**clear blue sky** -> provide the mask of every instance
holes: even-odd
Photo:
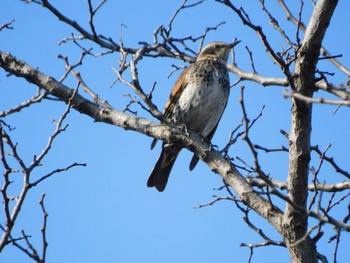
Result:
[[[72,110],[66,121],[69,125],[66,131],[56,140],[50,153],[33,176],[37,178],[59,167],[64,167],[74,162],[88,163],[86,168],[75,168],[66,173],[58,174],[44,182],[30,192],[15,228],[14,235],[19,235],[19,230],[23,228],[37,247],[41,247],[41,236],[42,214],[38,202],[43,192],[47,194],[45,203],[48,213],[48,262],[107,262],[246,262],[249,255],[248,248],[240,248],[240,243],[254,243],[263,240],[242,221],[242,214],[231,202],[223,201],[209,207],[198,209],[192,207],[211,201],[213,195],[226,196],[225,192],[212,190],[222,185],[222,180],[201,163],[190,173],[188,167],[191,152],[184,150],[176,162],[166,191],[162,193],[146,187],[146,180],[160,152],[160,143],[153,152],[149,150],[151,139],[133,132],[127,132],[117,127],[94,122],[89,118]],[[76,31],[62,23],[39,5],[25,4],[21,1],[5,0],[0,11],[0,25],[14,19],[13,30],[3,30],[0,34],[0,50],[9,52],[59,80],[64,72],[64,63],[56,57],[59,53],[68,56],[72,64],[80,57],[80,50],[72,44],[58,46],[56,42]],[[243,41],[236,51],[237,61],[242,68],[250,70],[249,57],[244,47],[248,45],[254,55],[257,71],[266,76],[282,76],[277,67],[270,60],[255,33],[244,27],[234,14],[213,1],[207,1],[197,8],[184,10],[174,22],[173,37],[198,36],[208,27],[227,22],[215,32],[209,33],[206,42],[217,40],[230,42],[235,37]],[[121,22],[126,26],[122,28],[122,37],[126,46],[137,47],[139,41],[152,42],[153,31],[160,25],[166,25],[181,1],[114,1],[110,0],[96,17],[97,31],[118,41],[121,36]],[[277,147],[288,144],[278,130],[290,131],[290,101],[283,98],[283,87],[263,87],[248,82],[243,83],[246,87],[246,105],[251,119],[257,116],[262,106],[267,105],[264,114],[252,131],[254,142],[264,146]],[[17,128],[11,134],[14,140],[19,142],[18,150],[28,164],[42,150],[54,128],[51,120],[57,120],[65,109],[64,103],[49,101],[34,106],[10,117],[6,121]],[[348,108],[342,108],[333,116],[334,106],[314,105],[314,113],[312,142],[324,149],[328,143],[333,143],[329,153],[336,156],[336,161],[349,171]],[[116,77],[111,67],[117,67],[117,55],[98,58],[87,57],[79,70],[89,86],[118,109],[122,109],[129,101],[123,94],[133,94],[131,90],[119,83],[110,89],[111,84]],[[146,59],[140,63],[141,86],[148,92],[157,81],[154,102],[162,109],[177,75],[167,78],[172,69],[171,65],[184,66],[184,62],[167,59]],[[350,4],[341,0],[324,43],[333,54],[343,53],[342,62],[346,64],[350,59],[349,19],[348,12]],[[35,94],[36,88],[24,81],[13,77],[7,78],[5,72],[0,70],[0,110],[7,109]],[[220,148],[227,142],[230,131],[238,125],[242,116],[239,103],[239,87],[233,87],[228,107],[213,141]],[[272,154],[265,156],[261,154],[261,161],[267,173],[279,180],[286,180],[288,165],[287,154]],[[63,13],[87,27],[88,9],[86,0],[66,1],[53,2]],[[289,262],[287,249],[273,247],[255,249],[253,262]],[[266,22],[267,18],[259,12],[261,7],[257,4],[245,8],[252,20],[265,23],[264,28],[277,50],[283,42]],[[30,262],[29,258],[18,250],[9,246],[0,256],[0,262],[15,263]],[[252,157],[244,142],[240,141],[231,148],[230,155],[234,157],[239,156],[250,162]],[[251,211],[251,219],[273,239],[280,241],[279,234]],[[326,166],[321,179],[328,182],[344,180]],[[327,245],[328,235],[319,242],[320,252],[329,255],[334,248],[334,244]],[[339,262],[349,262],[350,256],[344,245],[339,252]],[[284,22],[284,13],[280,7],[274,7],[270,10]],[[345,77],[338,73],[331,80],[338,84],[346,82]],[[293,39],[295,29],[290,23],[286,23],[286,30]],[[310,13],[310,3],[306,1],[304,14],[306,23]],[[76,83],[72,76],[64,83],[74,89]],[[323,61],[319,66],[330,71],[336,70]],[[99,48],[86,41],[85,47],[93,47],[97,53]],[[312,165],[317,166],[319,157],[313,156]],[[21,181],[14,185],[14,195],[18,191]],[[190,44],[198,52],[199,43]],[[140,116],[150,117],[138,108]],[[349,243],[350,239],[344,235],[344,244]],[[231,74],[231,83],[237,78]],[[1,223],[4,216],[0,211]],[[326,96],[320,92],[317,96]]]

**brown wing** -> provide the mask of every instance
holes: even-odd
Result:
[[[168,100],[165,106],[164,112],[164,116],[169,118],[171,115],[177,102],[183,91],[186,86],[185,79],[187,72],[189,71],[193,64],[185,68],[185,69],[181,74],[175,83]]]
[[[165,106],[164,111],[164,115],[166,118],[170,118],[176,104],[184,89],[186,85],[184,82],[185,82],[185,77],[187,73],[192,66],[193,64],[184,69],[184,70],[177,79]],[[157,142],[157,139],[154,139],[151,144],[151,150],[154,148]]]

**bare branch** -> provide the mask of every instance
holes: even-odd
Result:
[[[198,205],[194,207],[196,209],[205,207],[214,205],[216,202],[224,200],[233,201],[234,199],[231,197],[221,197],[213,196],[215,199],[207,203]],[[238,201],[240,200],[235,200],[237,201]]]
[[[277,19],[272,15],[266,7],[265,5],[265,1],[263,0],[259,0],[261,4],[262,8],[262,10],[266,13],[270,20],[270,24],[278,31],[285,41],[286,43],[292,47],[297,48],[297,45],[292,42],[285,32],[280,26]]]
[[[11,21],[6,23],[2,25],[0,25],[0,31],[2,31],[4,29],[10,29],[10,30],[14,29],[11,25],[15,20],[16,19],[12,19]]]
[[[73,65],[69,64],[68,57],[60,55],[57,57],[61,59],[65,62],[66,71],[64,75],[60,80],[61,83],[67,76],[70,72],[77,79],[79,84],[83,87],[83,90],[89,94],[93,99],[94,102],[104,106],[107,108],[112,108],[112,106],[107,102],[109,101],[101,99],[97,94],[94,93],[94,92],[86,83],[81,76],[80,73],[74,70],[77,66],[82,65],[82,62],[87,52],[83,52],[82,55],[77,63]]]
[[[325,82],[326,81],[322,80],[318,82],[315,84],[316,88],[321,89],[334,95],[344,100],[350,100],[350,93],[348,87],[349,86],[343,87],[338,87],[333,84]]]
[[[261,75],[254,73],[244,71],[237,66],[238,65],[228,64],[227,66],[230,71],[242,80],[249,80],[260,84],[264,86],[285,86],[285,87],[289,85],[288,80],[285,78],[269,77],[265,77]]]
[[[55,123],[56,129],[50,137],[46,146],[38,156],[34,156],[34,159],[28,167],[17,153],[17,145],[13,143],[9,135],[4,131],[0,124],[1,138],[0,148],[1,156],[1,160],[6,170],[4,175],[5,177],[4,184],[1,190],[4,204],[4,208],[6,217],[6,221],[3,233],[0,242],[0,251],[2,251],[7,244],[11,236],[11,233],[28,192],[32,187],[56,173],[67,170],[81,164],[75,164],[63,169],[58,169],[40,178],[32,184],[30,181],[30,177],[31,173],[36,167],[40,166],[40,163],[47,154],[51,148],[54,140],[60,133],[66,129],[67,125],[63,127],[62,125],[65,118],[68,114],[71,106],[71,99],[69,99],[67,109],[61,117],[59,121]],[[10,199],[7,191],[10,184],[9,175],[13,172],[5,158],[4,152],[4,146],[3,141],[9,146],[12,151],[12,155],[22,169],[24,177],[22,188],[20,193],[16,199],[16,202],[12,208],[10,208],[9,203]],[[31,245],[23,231],[23,239],[26,240],[30,252],[33,256],[33,258],[39,258],[35,249]],[[77,89],[72,94],[73,98],[76,93]]]
[[[81,166],[85,167],[86,165],[86,163],[74,163],[66,167],[62,168],[58,168],[45,175],[44,175],[38,179],[30,183],[29,187],[33,187],[37,185],[48,178],[55,174],[67,171],[74,167]]]
[[[43,221],[43,225],[41,229],[42,235],[42,243],[43,241],[42,250],[42,255],[41,259],[43,263],[44,262],[46,261],[46,254],[48,245],[47,240],[46,232],[47,228],[47,222],[48,214],[45,207],[44,202],[45,194],[43,194],[42,197],[39,202],[40,205],[42,210],[44,220]]]
[[[99,9],[107,2],[107,0],[103,0],[100,4],[99,3],[95,9],[92,6],[91,0],[88,0],[89,12],[90,14],[89,23],[92,33],[95,39],[96,38],[98,37],[95,29],[94,20],[94,16]]]
[[[201,0],[192,4],[190,4],[186,5],[187,1],[188,0],[183,0],[182,4],[180,6],[175,12],[171,18],[168,24],[168,30],[166,30],[166,33],[168,37],[170,36],[172,29],[173,23],[175,19],[182,10],[189,8],[194,7],[198,5],[199,5],[205,1],[203,0]]]
[[[331,192],[331,193],[344,191],[350,189],[350,181],[345,181],[341,182],[332,184],[319,183],[313,184],[308,184],[308,190],[312,192],[318,190],[318,191]],[[260,188],[266,187],[266,182],[258,178],[254,177],[247,177],[248,181],[253,185],[251,186],[256,186]],[[279,181],[274,179],[270,179],[271,183],[275,186],[274,187],[281,189],[279,190],[286,190],[287,188],[286,182]]]
[[[290,93],[285,90],[284,91],[283,96],[286,98],[291,97],[296,99],[301,100],[309,104],[315,104],[313,103],[320,104],[339,105],[346,106],[350,106],[350,100],[333,100],[321,98],[311,98],[296,92],[292,92]]]
[[[22,237],[18,238],[13,238],[10,233],[9,238],[9,242],[20,250],[32,259],[38,263],[42,263],[46,262],[46,254],[48,245],[47,240],[46,232],[47,228],[47,222],[48,214],[44,205],[44,202],[45,194],[43,194],[39,202],[39,204],[42,210],[43,216],[43,225],[41,229],[42,235],[42,243],[43,241],[42,249],[41,258],[37,250],[30,241],[31,236],[25,234],[25,231],[22,229],[21,231]],[[22,245],[18,242],[22,240],[26,241],[25,242],[26,246]],[[2,226],[1,228],[5,231],[5,230]]]
[[[0,117],[4,117],[13,113],[21,111],[21,110],[30,106],[33,104],[41,102],[46,96],[47,95],[46,91],[45,91],[38,89],[35,95],[30,99],[29,99],[14,107],[8,110],[2,111],[0,113]]]
[[[92,33],[90,33],[82,27],[79,23],[75,21],[70,19],[64,15],[52,5],[51,4],[48,0],[43,0],[38,2],[36,1],[29,1],[31,2],[39,4],[46,8],[52,13],[60,20],[65,23],[71,26],[83,35],[83,37],[92,41],[104,48],[115,51],[118,51],[120,47],[116,44],[115,44],[110,38],[108,42],[101,38],[101,36],[97,36],[96,34]],[[130,52],[134,53],[136,51],[134,50],[130,50]]]
[[[257,73],[254,63],[253,58],[252,52],[249,50],[248,46],[245,46],[246,49],[249,55],[250,61],[251,61],[251,65],[253,73],[254,74],[256,75]]]
[[[123,77],[122,75],[122,71],[126,67],[122,65],[120,70],[118,70],[114,68],[112,68],[117,75],[118,76],[118,80],[128,86],[146,103],[149,108],[149,112],[155,117],[163,121],[163,115],[152,102],[149,95],[145,94],[140,84],[138,76],[137,68],[136,66],[138,61],[143,58],[142,57],[144,52],[144,49],[140,49],[135,55],[132,60],[128,63],[130,65],[130,69],[132,77],[132,81],[130,82],[126,81]],[[125,66],[125,64],[126,62],[123,58],[123,62]]]
[[[263,109],[253,121],[249,119],[243,96],[243,87],[241,93],[242,120],[231,132],[227,144],[221,152],[191,131],[186,132],[164,118],[152,101],[152,97],[156,84],[151,87],[143,87],[138,70],[139,62],[147,58],[158,58],[165,57],[179,59],[186,62],[194,62],[196,53],[188,44],[198,41],[200,50],[209,30],[215,30],[225,22],[220,23],[215,27],[207,27],[199,37],[173,38],[175,22],[183,10],[203,4],[203,0],[189,3],[184,0],[171,17],[166,26],[160,26],[154,31],[152,45],[142,40],[138,49],[125,46],[121,35],[119,42],[99,34],[95,21],[97,13],[107,0],[101,0],[95,5],[92,0],[88,0],[88,21],[86,29],[82,23],[69,18],[52,5],[50,0],[26,0],[41,5],[64,23],[72,27],[75,33],[63,39],[58,43],[73,42],[82,52],[81,56],[75,64],[71,64],[66,56],[59,55],[66,67],[62,78],[58,81],[10,55],[0,52],[0,66],[10,73],[23,78],[39,87],[37,95],[42,95],[42,99],[33,98],[7,111],[0,112],[0,118],[16,112],[51,95],[68,104],[66,111],[55,124],[55,129],[41,153],[33,158],[33,162],[28,166],[17,153],[17,146],[5,131],[9,128],[4,121],[0,120],[1,141],[0,146],[0,161],[4,168],[4,182],[1,189],[4,207],[5,224],[0,226],[4,233],[0,242],[0,251],[11,242],[15,244],[25,243],[20,249],[35,260],[45,259],[47,246],[46,233],[47,215],[43,196],[40,203],[44,217],[42,232],[43,251],[40,255],[32,245],[30,237],[23,232],[19,238],[13,238],[11,232],[18,213],[29,189],[37,185],[53,175],[86,164],[73,163],[68,166],[54,170],[33,179],[30,173],[42,162],[52,146],[55,137],[65,130],[64,120],[71,108],[89,116],[97,121],[115,125],[127,130],[131,130],[187,148],[198,156],[215,172],[220,174],[225,182],[223,188],[229,192],[229,197],[215,196],[213,200],[194,208],[210,206],[221,200],[233,201],[243,214],[243,219],[247,225],[261,237],[262,241],[255,244],[248,242],[240,244],[250,249],[250,261],[256,248],[272,245],[287,247],[294,262],[315,262],[317,258],[326,263],[327,259],[316,250],[316,243],[323,236],[324,226],[330,223],[334,228],[335,234],[331,239],[335,241],[334,256],[336,261],[342,230],[350,232],[350,204],[347,211],[342,209],[343,216],[340,220],[335,207],[346,206],[350,195],[350,174],[336,163],[327,151],[331,145],[322,151],[316,146],[310,145],[312,109],[312,103],[350,106],[350,92],[349,83],[336,85],[327,81],[332,72],[322,71],[316,68],[317,63],[324,59],[330,60],[343,72],[349,76],[349,70],[336,60],[342,55],[332,56],[322,49],[322,40],[338,0],[319,0],[316,5],[307,29],[302,20],[304,1],[300,0],[299,13],[294,17],[283,1],[278,1],[296,27],[294,39],[291,38],[267,7],[264,0],[259,0],[265,14],[287,44],[281,45],[280,52],[276,51],[261,24],[255,23],[256,16],[247,13],[243,7],[239,7],[230,0],[216,0],[237,15],[240,21],[260,37],[262,46],[282,72],[285,77],[269,77],[258,74],[259,66],[253,59],[253,53],[246,46],[251,64],[251,72],[246,72],[236,65],[235,58],[228,67],[239,79],[233,86],[244,80],[252,81],[265,86],[275,86],[290,87],[290,91],[285,91],[284,97],[291,97],[291,115],[292,123],[290,133],[280,132],[288,139],[288,146],[269,148],[254,144],[251,130],[255,122],[262,116]],[[119,66],[114,68],[116,79],[113,83],[120,82],[132,89],[135,94],[126,94],[130,99],[123,112],[114,109],[106,100],[102,100],[84,80],[77,69],[82,64],[86,55],[99,56],[116,53],[120,54]],[[263,166],[261,155],[265,153],[288,152],[289,164],[288,177],[286,182],[273,179]],[[24,171],[24,182],[22,192],[15,198],[8,196],[11,185],[10,175],[19,171],[11,168],[11,158],[17,161],[17,165]],[[252,222],[249,213],[253,210],[271,224],[281,235],[283,241],[272,240],[259,226]],[[230,158],[228,149],[241,137],[245,141],[251,156]],[[321,173],[325,164],[332,167],[338,173],[346,177],[346,181],[321,181]],[[162,121],[161,125],[138,116],[138,110],[133,107],[141,107],[143,113],[148,113]],[[77,79],[77,89],[72,89],[63,84],[70,73]],[[327,96],[319,95],[325,98],[314,98],[314,93],[317,89],[337,96],[341,100],[330,100]],[[320,160],[310,168],[310,158],[313,151]],[[84,44],[89,43],[98,48],[97,53]],[[280,204],[287,204],[284,212],[279,208]],[[89,94],[78,94],[78,87]],[[304,39],[300,39],[301,31],[305,32]],[[237,194],[237,198],[232,194],[230,186]],[[0,30],[5,28],[10,26],[0,26]],[[241,174],[247,171],[246,177]],[[5,150],[11,150],[8,155]]]
[[[329,157],[324,155],[322,158],[326,161],[334,168],[336,172],[343,175],[349,179],[350,179],[350,173],[340,168],[335,162],[333,157]],[[323,155],[321,151],[318,146],[318,145],[314,146],[311,146],[311,149],[316,152],[319,156],[321,156]]]
[[[71,103],[72,107],[80,112],[92,117],[97,121],[102,121],[106,123],[113,124],[128,130],[134,130],[149,136],[169,142],[176,142],[192,151],[209,165],[213,170],[222,175],[225,180],[229,183],[240,197],[243,202],[250,206],[259,214],[268,221],[279,231],[281,231],[281,212],[278,208],[274,207],[257,193],[255,193],[251,186],[246,180],[219,151],[217,151],[197,135],[190,131],[184,133],[181,128],[174,127],[173,125],[156,124],[148,120],[139,117],[135,117],[113,109],[104,108],[89,101],[78,94],[72,97],[74,91],[21,61],[18,60],[8,54],[0,53],[0,66],[6,70],[18,76],[26,79],[30,82],[46,90],[51,94],[68,103]]]
[[[267,246],[272,245],[285,247],[285,246],[284,242],[280,241],[268,240],[265,241],[260,243],[250,244],[245,243],[241,243],[240,246],[244,247],[255,248]]]
[[[232,4],[230,0],[216,0],[219,2],[227,6],[235,12],[239,17],[244,25],[248,26],[250,28],[255,31],[260,38],[269,55],[270,55],[276,64],[279,65],[283,72],[286,76],[289,81],[289,85],[293,85],[292,82],[292,77],[287,65],[281,57],[277,55],[277,54],[271,46],[268,40],[267,41],[267,37],[263,31],[262,27],[257,25],[253,24],[249,18],[245,13],[243,8],[238,8],[233,4]]]
[[[286,4],[284,0],[278,0],[279,3],[283,9],[285,11],[287,20],[292,22],[294,24],[304,32],[306,31],[306,27],[305,26],[302,22],[300,18],[300,13],[299,15],[299,19],[296,19]],[[338,68],[342,71],[348,76],[350,76],[350,70],[336,59],[336,57],[332,55],[323,47],[321,47],[321,54],[324,56],[329,57],[331,62]]]

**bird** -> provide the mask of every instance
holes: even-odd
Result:
[[[230,90],[230,84],[227,66],[227,62],[230,50],[241,41],[235,41],[231,43],[215,42],[210,43],[204,47],[197,57],[195,62],[184,69],[175,83],[164,109],[163,115],[177,125],[182,125],[187,129],[194,131],[204,139],[210,142],[217,128],[219,122],[226,107],[228,101]],[[161,153],[148,179],[147,184],[148,187],[155,187],[159,192],[163,192],[167,184],[170,173],[178,155],[182,148],[176,144],[163,142]],[[195,154],[190,163],[189,169],[192,171],[198,163],[199,159]],[[151,150],[156,145],[157,139],[154,139],[151,145]]]

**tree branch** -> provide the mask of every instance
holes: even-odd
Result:
[[[157,124],[146,119],[130,115],[114,109],[105,108],[92,102],[77,94],[72,97],[74,91],[34,68],[8,54],[0,53],[0,66],[7,71],[25,79],[50,93],[66,103],[70,102],[72,107],[78,111],[91,117],[97,121],[115,125],[127,130],[133,130],[158,139],[168,142],[177,143],[187,148],[201,158],[214,172],[218,173],[226,180],[239,196],[241,200],[269,222],[280,232],[282,213],[278,208],[271,205],[269,201],[263,198],[257,193],[253,189],[244,177],[232,165],[229,160],[222,156],[220,152],[215,150],[209,143],[204,141],[197,135],[190,131],[184,133],[182,129],[173,125]]]
[[[333,100],[321,98],[314,98],[308,97],[299,93],[293,92],[290,93],[286,91],[284,91],[283,96],[286,98],[290,97],[299,100],[301,100],[307,103],[308,104],[316,104],[314,103],[320,104],[339,105],[346,106],[350,106],[350,100]]]
[[[327,192],[331,192],[331,193],[344,191],[350,189],[350,181],[344,181],[339,183],[329,184],[320,183],[314,184],[308,184],[307,189],[312,192],[317,190]],[[248,177],[248,181],[253,185],[251,186],[256,186],[260,188],[266,187],[268,185],[267,184],[264,180],[253,177]],[[275,186],[274,187],[278,188],[282,190],[286,190],[287,186],[286,182],[281,181],[273,179],[270,179],[271,183]]]
[[[287,197],[296,205],[305,209],[307,204],[308,174],[309,170],[312,104],[292,98],[292,118],[291,131],[289,135],[289,169],[287,181],[287,186],[288,190]],[[316,66],[320,51],[322,41],[337,3],[337,0],[320,0],[316,5],[305,33],[302,45],[298,51],[293,75],[296,76],[291,86],[294,91],[308,97],[312,98],[314,91]],[[284,224],[285,233],[284,238],[294,262],[316,262],[316,252],[312,243],[309,237],[304,237],[307,230],[307,215],[295,208],[295,206],[287,202],[284,217]]]
[[[301,18],[298,19],[294,16],[286,4],[284,0],[278,0],[279,3],[286,14],[286,19],[294,24],[304,32],[305,32],[306,28],[304,24],[300,19]],[[329,60],[338,68],[342,71],[348,76],[350,76],[350,70],[345,66],[341,63],[333,56],[323,47],[321,47],[321,54],[326,57],[329,57]]]

